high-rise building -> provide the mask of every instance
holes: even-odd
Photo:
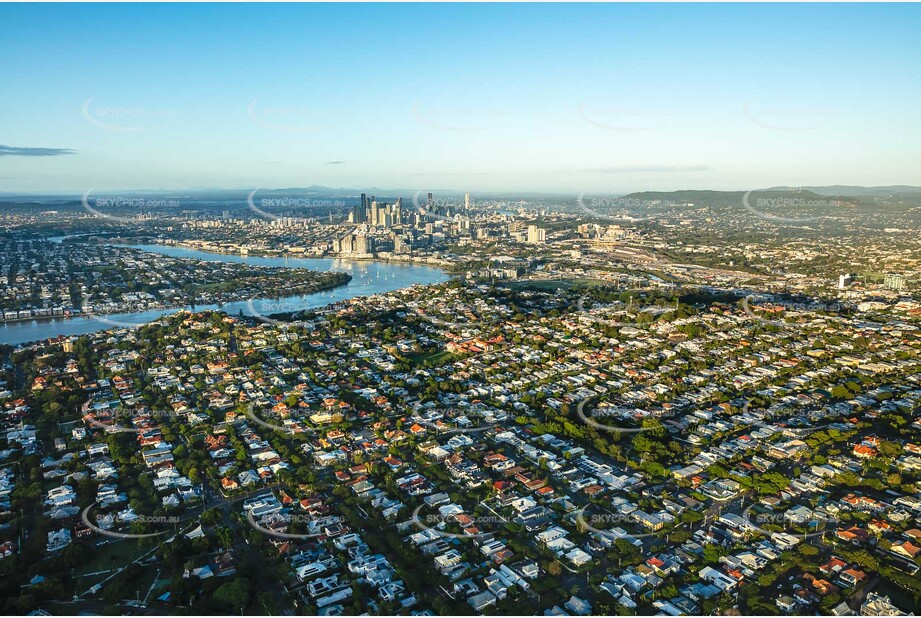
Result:
[[[885,287],[888,289],[900,292],[904,290],[905,286],[905,278],[903,275],[895,273],[888,273],[885,277]]]
[[[369,253],[371,248],[370,243],[371,239],[367,236],[363,235],[359,235],[354,238],[353,253],[360,255],[365,255]]]
[[[372,226],[378,225],[379,209],[379,204],[375,201],[371,201],[370,217],[369,221]]]
[[[470,205],[470,195],[469,193],[465,193],[464,202],[464,207],[465,211],[469,211]]]
[[[535,225],[529,225],[527,229],[527,243],[532,244],[544,244],[546,237],[546,230]]]
[[[360,203],[353,209],[352,218],[352,222],[357,224],[367,221],[367,213],[368,203],[366,194],[362,193],[360,199]]]

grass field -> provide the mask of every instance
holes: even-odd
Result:
[[[74,570],[74,577],[81,577],[87,574],[121,567],[131,562],[148,550],[149,546],[140,549],[138,540],[131,539],[117,541],[96,547],[93,552],[92,557]],[[98,578],[104,579],[106,574]]]
[[[567,290],[577,285],[589,287],[601,287],[613,285],[612,283],[604,280],[588,278],[573,278],[575,279],[531,280],[524,280],[498,284],[504,287],[515,290],[523,290],[527,289],[547,291],[561,289]]]
[[[416,366],[420,366],[427,361],[436,365],[440,365],[451,361],[459,357],[451,352],[441,350],[443,351],[436,351],[406,354],[406,358]]]

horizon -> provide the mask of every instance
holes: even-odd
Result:
[[[480,193],[578,194],[581,190],[619,195],[646,190],[741,190],[782,185],[921,185],[919,133],[913,107],[921,91],[911,69],[921,58],[914,41],[921,9],[911,5],[535,5],[525,13],[513,5],[232,5],[213,12],[208,5],[1,6],[0,14],[8,30],[7,94],[0,106],[5,121],[0,156],[0,194],[81,193],[93,187],[111,191],[225,190],[240,187],[424,187],[428,190]],[[35,40],[42,41],[41,63],[36,63]],[[74,31],[97,34],[75,39]]]
[[[795,192],[834,188],[864,190],[898,190],[910,193],[921,192],[921,185],[853,185],[836,183],[827,185],[806,185],[800,186],[778,185],[741,189],[681,188],[667,191],[648,188],[606,193],[602,191],[592,192],[592,195],[608,195],[614,197],[645,193],[674,193],[697,192],[732,193],[757,192]],[[173,188],[119,189],[93,188],[84,191],[30,192],[0,191],[0,199],[29,198],[80,199],[95,193],[125,194],[146,194],[187,192],[197,197],[207,197],[209,193],[236,193],[247,194],[253,191],[254,187]],[[358,197],[359,193],[378,194],[382,198],[396,197],[400,194],[419,193],[419,189],[374,187],[330,187],[322,185],[312,185],[301,187],[259,187],[254,190],[277,193],[307,191],[322,191],[334,196],[341,193],[343,197]],[[462,195],[466,193],[474,196],[517,199],[536,198],[575,198],[579,195],[556,192],[516,191],[483,191],[445,188],[441,189],[430,189],[433,193]],[[844,197],[850,194],[840,193]]]

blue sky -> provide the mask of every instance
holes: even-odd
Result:
[[[843,184],[921,184],[919,113],[919,5],[798,4],[502,5],[401,4],[277,5],[8,5],[0,5],[3,41],[0,45],[0,191],[58,192],[106,189],[294,187],[312,185],[436,190],[594,192],[692,188],[745,189],[776,185]]]

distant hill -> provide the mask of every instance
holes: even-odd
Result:
[[[658,201],[675,203],[679,204],[688,203],[705,206],[725,205],[733,203],[740,203],[744,192],[701,190],[680,190],[666,192],[652,191],[634,192],[619,198],[626,203],[645,203]]]
[[[908,195],[915,196],[921,195],[921,187],[917,186],[903,185],[877,186],[867,187],[861,186],[839,185],[832,185],[828,186],[810,186],[800,187],[805,191],[810,191],[817,194],[825,196],[881,197]],[[780,190],[789,189],[788,187],[775,187],[769,190]]]
[[[637,192],[626,195],[621,198],[626,204],[634,200],[638,202],[650,202],[659,201],[679,204],[686,203],[691,203],[697,206],[721,206],[741,204],[745,191],[680,190],[668,192]],[[759,190],[751,192],[759,198],[794,198],[807,201],[823,199],[828,196],[807,190],[791,191],[788,187],[771,189]]]

